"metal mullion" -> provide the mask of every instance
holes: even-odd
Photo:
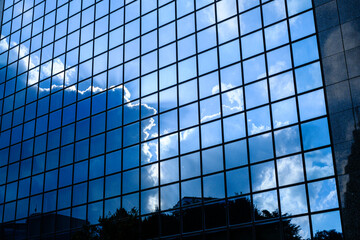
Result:
[[[134,22],[139,19],[139,35],[141,36],[137,36],[127,41],[127,43],[133,41],[137,39],[139,39],[139,47],[138,45],[139,52],[139,56],[135,57],[134,60],[139,57],[139,74],[138,79],[139,83],[139,99],[137,100],[139,103],[139,112],[138,114],[139,120],[128,124],[130,125],[134,124],[138,121],[139,127],[138,131],[139,137],[139,142],[138,143],[134,143],[134,147],[138,145],[139,146],[138,155],[139,153],[138,166],[133,168],[135,169],[134,170],[138,169],[138,179],[139,183],[138,190],[139,194],[138,198],[139,210],[139,216],[140,220],[142,218],[141,214],[142,212],[141,199],[142,195],[141,180],[141,168],[142,170],[141,161],[141,130],[142,124],[141,113],[142,103],[141,105],[142,96],[141,81],[142,77],[142,73],[141,69],[142,65],[141,51],[142,49],[141,44],[142,46],[141,27],[141,0],[138,1],[140,1],[139,6],[139,17],[137,17],[127,22],[126,23],[125,8],[124,9],[124,41],[123,43],[125,48],[125,31],[128,24]],[[142,225],[141,223],[139,224],[140,236],[142,235]],[[123,61],[125,61],[125,55],[124,53],[124,56]],[[123,50],[125,54],[125,50],[125,49]],[[158,177],[159,179],[159,175],[158,173]],[[159,203],[159,198],[158,201]]]
[[[29,52],[27,58],[28,56],[27,67],[27,73],[26,84],[25,82],[26,87],[22,90],[25,90],[24,104],[23,123],[25,120],[26,111],[25,111],[27,104],[26,102],[28,89],[29,89],[28,83],[29,73],[28,75],[30,62],[30,57],[31,41],[32,37],[29,38],[31,39],[28,39],[30,46]],[[30,176],[29,197],[27,216],[30,216],[30,205],[32,196],[31,193],[33,177],[33,165],[34,158],[32,155],[31,159],[31,163],[32,163]],[[35,121],[34,130],[34,138],[33,136],[34,142],[32,152],[34,154],[35,145],[36,133],[36,129],[37,123],[36,125],[37,111],[37,103],[36,106],[36,115],[34,121]],[[44,182],[43,187],[43,191],[44,193],[45,183],[45,171],[46,169],[44,165],[44,175],[43,180]],[[29,26],[34,20],[34,14],[32,14],[32,20],[30,24],[29,22]],[[22,28],[21,30],[20,35],[20,42],[21,40],[22,32]],[[31,36],[32,34],[33,28],[31,25]],[[23,9],[25,5],[25,0],[23,4]],[[16,79],[18,75],[18,72],[16,72]],[[37,98],[39,95],[39,90],[37,93]],[[40,53],[40,62],[41,60],[41,51]],[[43,202],[43,193],[42,195],[42,204]],[[47,136],[46,139],[46,143],[45,143],[47,146]],[[42,205],[41,207],[41,213],[42,211]],[[45,4],[44,2],[44,8],[45,6],[46,2]],[[19,43],[19,47],[20,49],[20,45]],[[39,76],[40,78],[40,74],[39,72]],[[25,55],[24,58],[26,57]],[[45,161],[44,164],[45,166]],[[41,236],[41,231],[40,234]],[[42,41],[42,37],[41,40]],[[41,43],[42,46],[42,42]]]
[[[3,205],[3,212],[1,218],[4,223],[6,199],[7,192],[6,190],[8,185],[8,181],[7,181],[9,173],[10,152],[10,146],[9,148],[8,159],[6,165],[7,169],[6,172],[7,176],[6,177],[6,181],[4,185],[3,185],[5,190],[3,198],[4,201],[2,207]],[[3,115],[3,110],[5,99],[5,97],[4,96],[2,101],[1,116],[4,116]],[[12,124],[11,124],[11,128],[7,131],[10,131],[10,135],[9,144],[11,144],[12,132]],[[15,201],[15,206],[14,219],[16,219],[16,214],[17,204]],[[4,83],[4,87],[5,87],[8,70],[6,69],[5,79]],[[10,53],[8,48],[8,54],[7,58],[6,65],[8,65],[9,57]],[[2,7],[3,7],[5,3],[3,0],[0,4],[2,4],[1,8]],[[11,34],[11,30],[12,20],[9,21],[11,21],[10,26],[10,32]],[[13,122],[13,109],[12,112],[12,118],[11,123]],[[11,20],[13,16],[13,10],[11,13]],[[2,37],[2,41],[7,39],[6,38],[5,35],[3,39]],[[0,123],[2,124],[2,117],[0,119]],[[3,18],[2,19],[1,17],[0,22],[2,22]],[[0,27],[0,31],[2,27],[2,25],[1,24]],[[15,99],[14,97],[13,104],[14,104]],[[10,38],[10,34],[9,37],[7,38]],[[25,98],[26,100],[26,95]],[[25,116],[25,111],[24,114]],[[1,129],[1,124],[0,127]]]
[[[230,91],[238,89],[244,86],[252,85],[254,83],[262,81],[266,79],[267,79],[267,77],[263,77],[263,78],[258,79],[245,84],[238,86],[233,87],[235,88],[228,89],[221,92],[222,93],[230,92]],[[282,71],[272,75],[271,76],[270,78],[281,75],[288,72],[292,71],[293,69],[288,69],[283,71]],[[322,87],[318,87],[311,90],[307,90],[299,94],[302,95],[311,92],[315,90],[319,90],[323,88]],[[320,60],[315,60],[308,63],[299,66],[294,69],[296,69],[318,62]],[[295,96],[296,95],[290,95],[292,96],[285,97],[278,100],[271,101],[273,102],[271,103],[279,102],[283,100],[288,99]],[[238,61],[231,64],[221,68],[220,70],[225,69],[230,66],[233,66],[238,64],[242,61]],[[171,86],[161,89],[160,93],[161,92],[170,89],[174,87],[174,85]],[[214,73],[219,70],[219,69],[213,70],[210,72],[199,76],[203,76],[206,75],[210,73]],[[196,79],[196,77],[183,81],[182,83],[190,82],[191,81],[195,79]],[[214,95],[212,95],[205,97],[201,98],[201,100],[207,99],[212,97]],[[182,107],[188,105],[189,105],[196,101],[193,101],[182,105]],[[144,96],[145,97],[152,95],[153,94],[149,94]],[[161,113],[166,112],[171,110],[165,110]],[[150,73],[150,74],[156,72],[154,71]],[[194,55],[189,58],[196,56]],[[252,108],[256,108],[258,107],[254,107]],[[145,74],[148,75],[150,75],[149,74]]]
[[[198,42],[196,34],[198,32],[197,29],[197,19],[196,0],[194,0],[194,12],[189,14],[194,14],[194,27],[195,33],[194,31],[195,39],[195,48],[196,56],[195,54],[196,62],[196,73],[197,93],[197,102],[198,108],[199,140],[199,146],[200,166],[200,170],[201,192],[201,201],[199,205],[201,209],[201,215],[202,219],[201,220],[202,224],[201,229],[202,237],[204,240],[205,222],[205,212],[204,189],[204,185],[203,168],[202,147],[202,141],[201,126],[202,126],[200,121],[201,119],[200,106],[200,102],[199,98],[200,94],[199,85],[199,78],[198,51]],[[176,32],[176,37],[177,35],[177,30]]]
[[[45,157],[45,163],[43,175],[43,189],[41,193],[39,195],[41,194],[42,198],[41,214],[43,214],[43,207],[44,199],[46,173],[47,161],[48,143],[49,136],[48,135],[49,131],[50,117],[49,111],[50,113],[51,99],[51,85],[50,86],[49,100],[50,102],[48,108],[48,121],[46,135],[45,152],[42,154],[46,154]],[[26,89],[26,94],[25,101],[26,103],[27,92],[29,88],[28,86]],[[41,62],[42,51],[42,47],[41,45],[40,60]],[[40,231],[40,236],[44,235],[43,234],[42,228]],[[28,65],[30,65],[30,50],[29,52],[29,60]],[[44,13],[45,15],[45,10],[46,2],[44,4]],[[52,69],[51,70],[51,82],[52,84],[52,73]],[[32,23],[34,22],[34,15],[33,13],[32,18],[33,18]],[[53,47],[53,50],[52,57],[54,54],[55,49]],[[43,31],[44,29],[44,25],[43,23],[42,30]],[[39,90],[38,89],[37,96],[37,98],[39,94]],[[40,72],[38,81],[39,83],[40,76]],[[54,40],[55,38],[55,30],[54,32]],[[35,84],[34,84],[29,87],[35,86]],[[32,34],[30,40],[33,38]],[[31,50],[31,41],[30,43],[30,48]],[[34,29],[32,27],[32,32],[33,32]],[[39,85],[36,87],[39,89]],[[53,67],[51,64],[51,69]],[[41,69],[39,65],[39,70]],[[37,108],[37,103],[36,105],[36,110]],[[56,20],[56,16],[55,14],[55,18]],[[25,118],[25,114],[24,112],[24,116]],[[34,146],[35,148],[35,143]]]
[[[254,33],[260,30],[269,28],[282,22],[287,21],[292,18],[296,17],[312,10],[311,8],[304,10],[289,17],[288,15],[287,17],[276,21],[260,28],[253,30],[252,31],[247,33],[241,36],[244,37],[245,37]],[[260,7],[260,5],[250,9],[251,10],[255,9],[256,8]],[[267,2],[262,5],[265,5],[271,2],[271,1]],[[222,22],[227,20],[231,18],[231,17],[222,21]],[[248,12],[248,11],[249,10],[245,11]],[[242,12],[241,14],[243,14]]]
[[[108,96],[108,80],[109,72],[108,74],[109,62],[109,56],[108,52],[110,51],[107,51],[107,68],[106,73],[104,72],[106,75],[107,79],[106,86],[106,90],[102,93],[106,95],[105,104],[105,109],[107,109],[103,113],[105,116],[105,137],[104,141],[105,147],[104,158],[103,156],[104,161],[104,165],[103,178],[104,178],[103,183],[103,200],[102,198],[103,204],[103,209],[102,214],[103,212],[103,217],[105,217],[105,208],[106,188],[106,169],[107,163],[106,165],[107,153],[107,135],[109,131],[108,132],[107,125],[107,120],[108,114],[107,116]],[[108,13],[106,14],[108,15],[101,17],[103,18],[107,16],[108,16],[108,25],[107,34],[109,34],[110,30],[110,13]],[[108,48],[110,45],[110,39],[109,35],[107,40]],[[110,0],[108,3],[108,7],[109,11],[110,12]]]
[[[250,195],[249,195],[251,203],[252,208],[251,215],[251,219],[252,237],[254,240],[256,236],[255,223],[255,213],[253,207],[254,206],[252,180],[252,175],[251,168],[250,163],[251,165],[250,158],[250,153],[249,140],[250,138],[248,128],[247,117],[246,96],[246,92],[244,86],[245,86],[244,79],[244,65],[243,67],[244,60],[242,56],[242,51],[240,51],[240,55],[242,60],[241,63],[241,69],[243,85],[243,94],[244,108],[245,112],[244,113],[246,121],[245,122],[245,128],[247,139],[246,137],[247,149],[248,167],[249,179]],[[240,45],[240,49],[242,49],[242,45],[241,38],[242,40],[240,25],[240,13],[238,16],[238,29],[241,37],[239,43]],[[239,11],[239,0],[237,0],[237,7]],[[256,8],[258,7],[257,5]]]
[[[8,184],[8,180],[10,161],[10,146],[9,149],[9,154],[7,164],[6,163],[7,169],[6,184],[4,185],[5,189],[4,197],[3,210],[3,216],[2,220],[4,220],[5,212],[6,195],[7,189],[9,185]],[[18,203],[17,199],[19,190],[19,175],[20,171],[21,155],[21,151],[20,153],[20,157],[19,164],[18,175],[17,180],[13,181],[17,183],[17,191],[15,200],[13,201],[15,204],[14,216],[14,220],[12,221],[16,222],[17,207]],[[9,48],[10,48],[10,37],[12,33],[12,29],[13,17],[14,9],[12,9],[11,18],[10,29],[10,33],[8,37],[9,39],[9,45],[8,52],[7,61],[6,65],[8,66],[9,62],[10,52]],[[7,78],[8,71],[6,68],[6,77],[4,83],[4,88],[8,81]],[[11,143],[13,127],[11,123],[11,127],[10,129],[11,133],[10,138],[10,145]],[[12,121],[10,122],[13,122],[14,109],[12,109],[11,112],[12,117]],[[4,96],[2,105],[4,106],[5,99],[6,97]],[[19,51],[17,54],[17,63],[19,60],[18,61],[19,56]],[[20,150],[22,147],[22,141],[21,140],[20,146]],[[12,233],[13,237],[15,235],[15,231],[13,231]],[[13,107],[15,102],[15,98],[14,96],[13,103]],[[24,126],[22,129],[22,135],[23,137]],[[23,119],[25,118],[25,110],[24,112]],[[18,62],[16,68],[18,71]],[[0,122],[2,123],[2,117]],[[25,95],[25,99],[26,101],[26,97]],[[1,24],[0,29],[2,26]],[[6,39],[6,37],[3,38]],[[4,94],[5,96],[5,91]],[[3,107],[2,110],[3,112]],[[3,115],[2,113],[1,116]],[[22,140],[22,136],[21,139]]]
[[[322,56],[320,48],[321,46],[319,38],[319,32],[316,20],[315,9],[315,2],[316,1],[312,0],[312,6],[314,22],[317,44],[319,60],[321,71],[324,94],[325,106],[326,107],[327,119],[331,148],[332,156],[333,162],[332,160],[334,171],[334,178],[336,186],[339,212],[341,227],[342,229],[345,224],[343,217],[341,197],[339,179],[336,160],[335,157],[335,149],[331,124],[328,103],[328,99],[326,89],[326,85],[324,77],[324,68],[322,62]],[[312,228],[312,220],[310,216],[309,219],[311,233],[312,237],[315,231]],[[339,17],[340,15],[339,8],[336,2],[336,10]],[[342,40],[342,46],[344,50],[343,52],[345,53],[344,42]],[[351,95],[350,81],[348,81],[349,90]],[[354,107],[352,110],[354,119],[355,119]],[[347,58],[344,58],[347,67]],[[340,29],[342,30],[342,26],[343,25],[339,24]],[[343,33],[341,37],[343,40]],[[356,128],[356,122],[355,124],[355,130]],[[354,106],[353,103],[352,101],[352,106]],[[309,210],[310,212],[310,207]]]
[[[303,152],[305,153],[312,152],[312,151],[324,149],[329,147],[332,145],[326,145],[320,147],[305,151]],[[256,165],[274,160],[276,158],[271,158],[269,159],[268,159],[260,161],[253,163],[250,164],[250,166]],[[301,154],[300,152],[290,154],[281,156],[281,158],[284,158],[293,156]],[[194,150],[185,154],[181,154],[180,157],[190,155],[194,153],[198,152],[198,150]],[[238,142],[239,141],[246,140],[246,138],[241,138],[239,139],[238,139],[227,142],[227,144],[230,143]],[[242,168],[247,165],[242,165],[235,167],[227,169],[229,170],[233,170],[238,168]],[[219,147],[223,144],[218,144],[211,147],[206,148],[203,150],[205,150],[212,148]],[[172,158],[167,158],[163,160],[160,160],[160,162],[163,162],[169,160],[174,157],[170,157]],[[146,166],[151,165],[151,163],[149,164],[145,164],[142,166]],[[130,168],[127,170],[132,170],[137,167],[132,167],[134,168]],[[204,174],[207,175],[209,174]]]
[[[0,40],[2,41],[6,40],[7,37],[9,40],[8,48],[5,52],[7,51],[8,53],[6,61],[6,66],[2,67],[1,69],[6,68],[7,68],[9,64],[10,48],[10,38],[12,25],[13,13],[13,9],[11,12],[11,20],[7,21],[10,22],[10,32],[9,36],[5,36]],[[1,126],[2,124],[3,108],[4,110],[5,100],[6,98],[12,96],[10,95],[6,97],[5,96],[5,86],[8,81],[7,80],[8,70],[6,69],[5,78],[3,83],[4,85],[4,96],[0,99],[2,100],[1,107],[0,127],[0,132],[2,132]],[[13,113],[14,109],[13,108],[11,112],[12,116],[11,125],[10,129],[7,129],[12,133],[12,128],[13,128],[12,124],[13,120]],[[5,5],[5,1],[1,1],[0,4],[1,4],[0,9],[0,10],[3,9],[4,5]],[[3,18],[1,15],[0,23],[2,23],[3,20]],[[17,62],[19,62],[19,51],[18,53]],[[14,96],[13,103],[13,107],[15,102],[15,98]],[[0,30],[2,30],[2,24],[0,25]],[[11,138],[12,134],[10,136],[10,145],[11,143]],[[8,160],[7,164],[9,164],[9,158],[8,156]],[[17,74],[16,74],[14,78],[15,80]],[[18,69],[18,63],[16,68]],[[9,9],[11,7],[10,5]],[[1,13],[2,14],[3,10]],[[26,100],[26,95],[25,98]]]
[[[214,3],[215,18],[216,40],[217,62],[217,70],[219,89],[219,93],[218,95],[220,103],[220,111],[221,133],[222,143],[221,145],[223,161],[223,170],[221,171],[224,175],[223,177],[224,181],[225,199],[224,198],[226,211],[226,220],[227,238],[229,238],[229,226],[230,224],[229,215],[227,187],[226,166],[225,153],[225,139],[224,134],[225,136],[224,123],[224,117],[222,109],[223,104],[222,102],[221,81],[221,76],[220,71],[221,67],[220,60],[219,37],[218,34],[219,36],[218,24],[219,24],[217,16],[217,2]],[[236,11],[236,17],[238,11]],[[239,36],[240,36],[239,30],[238,32]],[[240,39],[237,40],[240,41]],[[233,41],[235,40],[230,40]]]
[[[156,49],[157,55],[157,67],[156,71],[158,72],[157,75],[157,106],[158,108],[156,118],[157,116],[158,126],[157,132],[158,136],[157,138],[158,140],[157,149],[158,147],[158,157],[157,161],[158,169],[158,186],[156,187],[158,190],[158,209],[161,210],[161,186],[160,188],[161,183],[161,179],[160,174],[161,174],[160,163],[161,158],[160,149],[160,141],[161,137],[160,130],[160,112],[159,114],[160,106],[160,96],[159,92],[160,84],[160,79],[159,68],[160,64],[159,47],[159,1],[157,1],[156,5],[156,9],[153,11],[156,12],[156,29],[155,29],[157,37]],[[159,231],[158,235],[162,235],[162,225],[161,214],[159,214],[157,221],[159,224],[158,232]],[[140,34],[142,34],[141,21],[142,23],[142,17],[140,17]],[[140,0],[140,9],[141,7],[142,1],[148,1],[146,0]],[[180,148],[179,143],[178,145],[178,149]],[[141,50],[140,52],[140,56],[142,54]],[[179,139],[179,135],[178,133],[178,137]],[[176,13],[176,8],[175,11]]]
[[[178,174],[179,178],[178,182],[179,190],[179,202],[180,200],[179,211],[180,214],[179,219],[179,233],[181,237],[183,233],[182,210],[183,212],[181,198],[182,200],[182,180],[183,180],[181,176],[181,157],[180,136],[180,115],[179,98],[179,94],[178,81],[179,77],[178,64],[178,57],[179,59],[178,52],[178,42],[177,25],[178,21],[177,20],[177,1],[174,1],[174,5],[175,17],[174,21],[175,31],[175,42],[176,58],[175,56],[176,62],[176,92],[177,94],[176,99],[177,103],[176,105],[177,113],[177,117],[178,139],[177,137],[178,145]],[[158,81],[159,90],[158,95],[158,99],[159,108],[158,108],[160,111],[160,81]],[[159,50],[159,44],[159,27],[157,30],[158,37],[157,42],[158,40],[157,46]],[[166,23],[169,24],[173,23],[172,22],[170,23]],[[158,55],[158,60],[159,58],[159,53]]]
[[[53,26],[52,24],[50,27],[46,28],[44,27],[42,34],[45,30],[46,31],[52,28],[53,27],[54,27],[58,24],[60,24],[68,20],[70,18],[68,17],[69,18],[65,19],[62,21],[58,23],[56,23],[56,20]],[[53,11],[56,16],[56,12],[57,10],[55,9],[47,13],[45,13],[43,17],[44,17],[44,21],[45,19],[46,16],[51,14]],[[46,1],[45,2],[46,4]],[[68,11],[69,13],[69,10]]]
[[[270,132],[272,140],[272,144],[274,159],[270,161],[272,162],[273,160],[274,166],[276,186],[277,201],[279,214],[280,235],[280,239],[284,239],[283,226],[282,218],[281,205],[280,197],[279,184],[278,174],[277,163],[277,159],[278,157],[276,153],[274,126],[273,122],[272,109],[271,99],[270,84],[268,76],[269,76],[269,71],[267,55],[268,52],[266,48],[265,29],[264,20],[264,16],[263,4],[260,5],[261,22],[262,40],[263,40],[264,54],[265,64],[266,74],[267,78],[266,79],[268,98],[268,102],[270,122],[271,128]]]
[[[92,65],[90,80],[91,81],[90,86],[90,96],[86,99],[89,99],[90,105],[90,113],[88,119],[89,119],[89,136],[88,140],[89,138],[88,146],[89,144],[88,153],[88,158],[83,161],[87,161],[88,162],[87,171],[87,180],[85,180],[87,187],[87,197],[85,205],[86,207],[86,220],[87,222],[89,217],[88,210],[89,205],[90,181],[90,170],[91,150],[91,142],[93,138],[91,134],[92,122],[92,110],[93,94],[94,96],[93,89],[93,84],[94,66],[95,62],[94,60],[94,56],[92,56],[91,61],[91,67]],[[89,42],[94,40],[95,38],[95,29],[96,9],[96,4],[94,1],[94,4],[89,6],[85,9],[90,9],[92,6],[94,9],[94,19],[95,20],[88,24],[94,24],[93,29],[93,34],[92,38]],[[92,52],[93,50],[93,55],[95,52],[95,43],[94,41]],[[87,118],[83,118],[85,119],[80,119],[82,120],[86,120]],[[84,11],[85,10],[80,11],[83,13]],[[80,52],[79,55],[80,57]],[[84,101],[86,100],[81,100]]]
[[[121,109],[122,119],[120,128],[122,129],[121,134],[121,145],[122,143],[121,150],[121,184],[120,188],[121,202],[120,201],[121,206],[119,207],[123,208],[123,198],[124,192],[123,194],[124,179],[123,175],[124,169],[124,156],[123,152],[124,132],[124,113],[125,103],[124,99],[125,89],[124,91],[125,85],[125,61],[124,63],[125,57],[125,9],[125,1],[123,5],[123,6],[116,10],[116,11],[122,8],[124,9],[123,12],[123,30],[122,28],[123,36],[122,43],[123,49],[123,53],[122,59],[123,57],[122,68],[122,87],[121,92],[122,90],[122,95],[121,106],[120,104]],[[120,30],[120,25],[117,29],[119,28]],[[116,108],[115,106],[114,109]]]
[[[61,151],[63,146],[62,143],[62,139],[63,123],[63,119],[61,119],[60,138],[60,144],[58,156],[58,165],[57,169],[58,173],[57,180],[57,186],[56,190],[57,194],[56,201],[56,214],[58,211],[58,195],[60,187],[59,188],[60,174],[60,169]],[[63,82],[62,97],[61,118],[63,118],[63,111],[65,94],[65,90],[66,72],[66,61],[67,63],[66,53],[63,55],[65,56],[64,65],[64,77]],[[55,218],[55,232],[57,232],[56,226],[57,224],[57,218]],[[65,45],[65,52],[67,49],[67,38],[66,40]],[[69,16],[70,8],[70,7],[68,7],[68,14]],[[67,22],[67,31],[68,33],[68,28],[69,22]],[[67,37],[68,35],[67,33],[66,35],[66,39]],[[74,125],[75,127],[75,123],[73,123]],[[74,127],[74,131],[75,133],[75,129]],[[71,124],[67,125],[70,126]],[[46,0],[45,3],[46,5]],[[68,20],[63,20],[66,21]],[[54,52],[54,47],[53,50]]]
[[[180,154],[181,156],[180,137],[180,118],[179,95],[179,69],[178,65],[179,59],[178,48],[178,44],[177,23],[178,25],[177,16],[177,1],[174,1],[174,12],[175,10],[174,17],[174,21],[172,21],[163,25],[162,27],[168,25],[169,25],[174,22],[175,30],[175,59],[176,69],[175,67],[176,75],[176,98],[177,104],[176,102],[177,120],[177,129],[178,153],[178,157],[177,157],[179,169],[178,170],[178,175],[179,177],[177,182],[179,185],[179,204],[180,202],[179,209],[179,214],[180,212],[179,221],[179,228],[178,228],[180,236],[182,236],[183,231],[182,212],[183,211],[181,199],[182,199],[182,194],[181,189],[182,189],[181,166],[181,160]],[[159,39],[159,13],[158,15],[157,34],[158,68],[159,66],[159,52],[160,48]],[[160,81],[158,77],[158,108],[160,111]],[[160,128],[158,128],[159,134],[160,137]],[[159,168],[160,170],[160,165]]]
[[[287,2],[285,0],[285,7],[286,21],[288,33],[291,61],[292,73],[294,88],[295,97],[297,114],[299,133],[301,152],[303,173],[304,179],[304,185],[306,194],[307,210],[306,214],[309,222],[310,238],[313,236],[312,221],[310,213],[311,211],[310,205],[309,192],[307,176],[305,160],[305,155],[303,143],[302,128],[302,126],[299,109],[300,109],[296,81],[294,62],[293,49],[293,42],[291,36],[290,30],[290,26]],[[302,38],[297,41],[300,41],[305,38],[310,37],[308,36]]]
[[[247,159],[247,165],[244,166],[248,168],[248,174],[250,194],[248,195],[250,199],[251,209],[251,223],[252,233],[252,237],[254,240],[256,236],[255,225],[255,215],[253,207],[254,203],[253,198],[253,193],[252,180],[251,176],[252,176],[251,168],[250,163],[251,165],[250,158],[250,152],[249,141],[250,137],[248,129],[247,114],[248,111],[246,105],[246,95],[244,79],[244,63],[242,51],[242,45],[241,38],[242,40],[240,25],[240,16],[239,1],[242,1],[240,0],[236,0],[237,10],[237,21],[239,37],[239,43],[240,55],[241,63],[240,61],[241,69],[241,73],[242,83],[241,87],[243,88],[243,97],[244,107],[243,107],[245,122],[245,128],[246,138],[243,140],[246,141]],[[257,5],[254,9],[258,7]]]
[[[21,163],[23,162],[22,155],[22,151],[24,127],[22,129],[22,136],[21,141],[19,167],[17,177],[18,175],[16,182],[17,180],[17,191],[15,205],[15,213],[14,217],[16,223],[17,220],[17,216],[16,218],[17,212],[18,203],[19,187],[19,182],[20,177]],[[8,159],[7,177],[8,179],[8,175],[10,163],[10,159]],[[12,121],[13,123],[14,108],[12,111]],[[15,93],[14,95],[13,106],[15,105]],[[23,125],[25,117],[25,112],[24,110],[23,119]],[[17,69],[16,73],[17,73],[19,66],[19,64],[17,64]],[[19,56],[20,47],[19,45],[18,58]],[[30,205],[30,197],[29,199],[28,206]],[[25,102],[26,100],[26,91],[25,93]],[[21,37],[21,31],[20,33],[20,39]],[[10,158],[10,154],[9,152],[9,157],[7,158]],[[29,211],[29,206],[28,208],[28,213]],[[23,5],[24,7],[24,3],[23,1]],[[29,212],[27,215],[29,216]],[[11,130],[13,127],[12,125]],[[18,62],[20,61],[18,60],[17,60]],[[16,78],[15,76],[14,80]],[[10,53],[8,56],[9,57]],[[34,149],[34,144],[33,147]],[[10,146],[9,149],[10,151]],[[6,191],[5,194],[6,196]],[[19,142],[18,144],[20,144]],[[36,121],[35,122],[36,124]],[[10,143],[11,145],[11,142]]]
[[[295,96],[297,115],[299,130],[300,143],[302,160],[302,164],[304,179],[304,185],[306,193],[307,211],[307,217],[309,222],[310,238],[312,238],[313,234],[312,221],[310,213],[311,212],[309,195],[309,191],[307,175],[306,169],[305,156],[304,148],[303,144],[302,127],[302,126],[299,108],[300,110],[298,95],[299,97],[296,83],[296,79],[294,66],[293,45],[292,38],[290,32],[290,27],[287,3],[285,1],[286,12],[287,22],[288,36],[290,44],[289,46],[290,48],[291,64],[293,69],[292,72]],[[305,37],[301,38],[304,39]]]
[[[5,1],[1,0],[0,3],[0,34],[1,32],[2,26],[4,24],[3,21],[3,12],[5,11],[4,9]],[[0,35],[0,40],[2,40],[1,38],[1,34]]]
[[[74,184],[75,168],[74,168],[76,160],[76,151],[77,147],[76,147],[78,142],[76,138],[76,130],[78,123],[77,117],[75,114],[75,123],[74,121],[75,127],[74,133],[73,154],[73,162],[68,164],[67,166],[73,165],[72,166],[72,183],[70,187],[71,187],[70,213],[71,217],[73,214],[73,209],[74,207],[73,202],[74,188]],[[72,85],[76,87],[76,91],[75,102],[74,101],[76,111],[77,113],[78,105],[78,84],[80,73],[79,69],[80,63],[79,65],[80,57],[80,52],[78,55],[78,62],[77,66],[78,70],[76,74],[77,74],[77,79],[76,84]],[[80,12],[73,15],[79,14],[80,15],[79,24],[80,28],[79,29],[79,45],[80,47],[81,39],[81,31],[82,15],[83,13],[81,9],[83,4],[83,1],[80,2]],[[73,232],[72,227],[73,222],[71,219],[70,224],[70,233]],[[66,146],[70,146],[72,144],[70,144]],[[69,7],[69,12],[70,10],[70,5]]]

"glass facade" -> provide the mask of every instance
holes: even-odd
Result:
[[[20,0],[4,0],[0,44],[0,221],[3,235],[8,239],[70,239],[70,232],[76,232],[86,221],[97,225],[99,217],[111,216],[118,208],[139,213],[141,239],[313,239],[326,231],[341,235],[342,229],[339,208],[339,192],[334,163],[332,139],[330,135],[327,104],[312,0],[125,0]]]

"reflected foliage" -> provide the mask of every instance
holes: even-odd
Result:
[[[77,232],[72,238],[74,240],[97,240],[126,239],[139,239],[139,234],[138,227],[140,222],[138,218],[138,213],[136,209],[132,209],[132,210],[128,212],[122,208],[117,210],[114,214],[108,217],[102,218],[99,219],[99,225],[95,226],[90,226],[89,223],[83,226],[82,230]]]
[[[156,212],[149,216],[142,218],[138,216],[138,211],[134,208],[128,212],[122,208],[117,210],[114,214],[104,218],[100,218],[98,226],[92,226],[88,223],[79,231],[73,235],[72,240],[93,240],[128,239],[147,239],[159,236],[159,229],[162,229],[161,235],[165,236],[179,233],[180,219],[180,210],[175,210],[169,213],[160,213]],[[251,222],[251,212],[252,210],[256,218],[260,220],[279,219],[280,216],[278,211],[259,210],[255,207],[253,208],[249,198],[238,198],[230,201],[227,205],[224,201],[208,204],[203,207],[198,205],[189,207],[182,209],[183,227],[183,232],[189,232],[202,229],[202,217],[205,216],[205,220],[206,228],[223,226],[226,222],[221,219],[224,214],[224,209],[229,208],[230,220],[231,224],[235,224]],[[292,219],[285,215],[282,221],[284,239],[291,240],[300,240],[304,238],[300,236],[301,227],[291,222]],[[260,240],[264,234],[263,229],[266,233],[266,239],[278,239],[281,235],[278,221],[273,221],[258,227],[263,230],[256,232]],[[341,234],[334,230],[317,232],[314,238],[316,240],[338,240],[343,239]],[[189,198],[180,200],[183,205],[189,204]],[[201,198],[194,198],[192,204],[200,203]]]
[[[326,230],[318,232],[315,235],[314,240],[342,240],[343,238],[342,234],[338,232],[333,229],[332,230],[326,231]]]

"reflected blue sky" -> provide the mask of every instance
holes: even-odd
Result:
[[[4,222],[27,216],[24,209],[19,210],[19,216],[12,216],[14,199],[25,197],[31,213],[35,199],[27,196],[46,192],[43,212],[70,207],[68,201],[53,207],[49,199],[72,198],[75,206],[91,201],[87,209],[74,208],[73,216],[88,210],[90,223],[96,222],[103,207],[120,206],[120,200],[101,202],[96,201],[123,194],[122,205],[127,211],[136,206],[144,214],[171,209],[184,197],[225,198],[254,192],[253,203],[259,210],[278,211],[280,202],[281,214],[295,215],[339,208],[331,154],[329,133],[322,82],[311,1],[280,0],[270,1],[247,1],[222,0],[214,4],[207,1],[180,1],[163,3],[157,12],[155,1],[134,1],[124,7],[122,2],[105,0],[88,7],[83,1],[81,18],[78,13],[80,1],[73,1],[57,9],[55,18],[54,6],[46,3],[46,15],[42,19],[44,4],[37,5],[32,12],[26,10],[32,6],[14,7],[14,19],[11,25],[6,22],[12,17],[5,11],[0,43],[0,95],[3,102],[0,141],[1,155],[15,161],[26,158],[26,140],[35,155],[32,165],[31,189],[29,183],[31,173],[24,172],[18,183],[19,162],[8,165],[6,160],[0,160],[0,204],[4,203]],[[332,212],[312,215],[314,229],[326,229],[319,219],[326,214],[337,214]],[[293,218],[302,228],[303,239],[309,237],[308,220]],[[72,196],[67,192],[63,195],[52,193],[58,187],[66,187],[75,184]],[[22,141],[21,157],[5,151],[9,145],[13,149]],[[32,30],[25,26],[34,19]],[[16,16],[22,14],[22,29],[20,20]],[[306,180],[314,181],[305,185]],[[316,181],[325,177],[329,179]]]

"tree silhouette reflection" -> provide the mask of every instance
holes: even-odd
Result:
[[[226,212],[228,209],[229,215],[229,222],[231,225],[242,224],[247,227],[237,229],[231,232],[231,239],[239,239],[236,237],[241,237],[241,239],[252,239],[252,228],[247,226],[246,223],[251,224],[252,217],[258,220],[260,224],[255,227],[256,231],[256,239],[281,239],[281,234],[285,240],[300,240],[304,239],[300,234],[301,226],[293,223],[287,214],[283,214],[280,228],[280,215],[278,211],[271,212],[267,210],[261,211],[252,205],[249,199],[245,197],[241,197],[231,200],[229,200],[227,204],[224,200],[213,203],[206,203],[206,201],[215,199],[205,199],[190,197],[184,197],[174,208],[182,205],[183,209],[175,209],[169,212],[165,213],[156,212],[150,215],[143,217],[138,216],[138,210],[134,208],[130,211],[127,211],[122,208],[118,209],[113,215],[99,219],[99,224],[96,226],[90,226],[88,222],[81,230],[73,235],[73,240],[83,240],[88,239],[92,240],[123,239],[150,239],[162,236],[166,236],[179,234],[181,230],[185,233],[226,226]],[[343,239],[342,234],[333,230],[316,233],[314,239],[319,240],[338,240]],[[227,239],[225,234],[218,233],[220,239]],[[203,200],[205,201],[205,205],[199,205]]]

